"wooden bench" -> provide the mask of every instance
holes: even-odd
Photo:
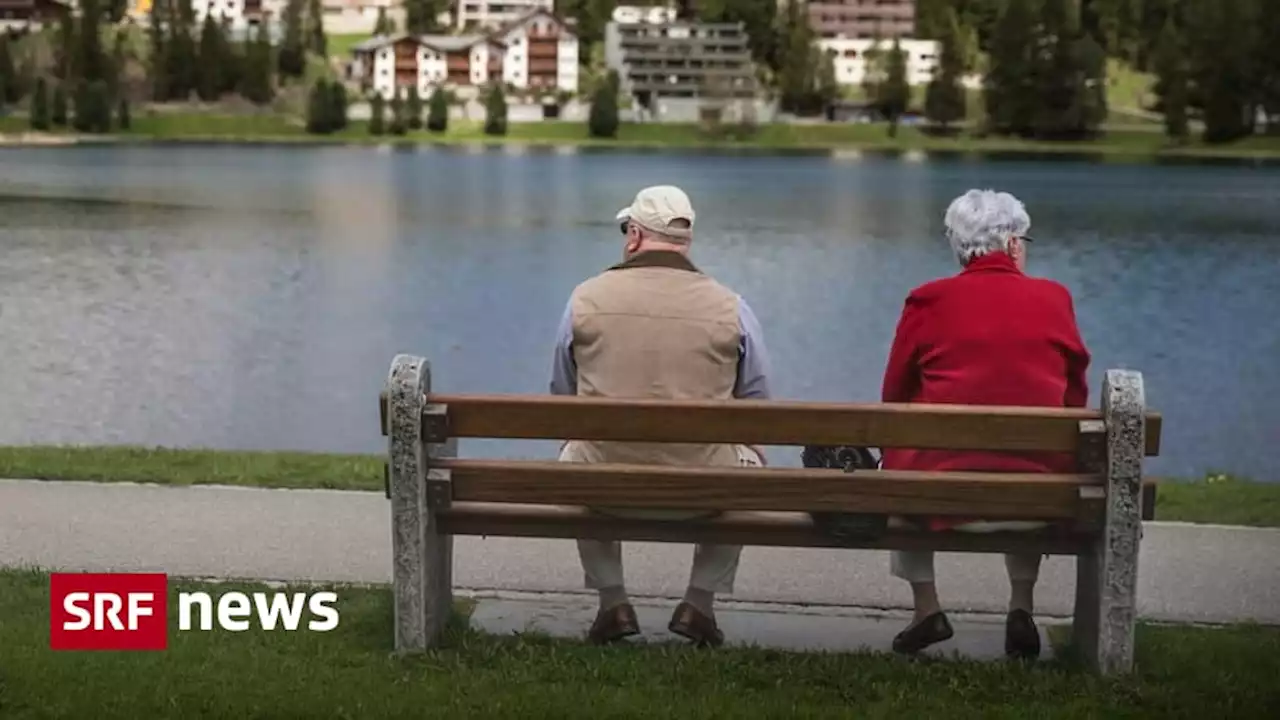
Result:
[[[436,644],[452,607],[452,535],[470,535],[726,543],[756,546],[850,547],[978,552],[1028,551],[1077,557],[1074,638],[1085,658],[1105,675],[1130,671],[1133,660],[1138,551],[1144,515],[1143,460],[1158,453],[1161,416],[1146,412],[1141,374],[1130,371],[1107,371],[1100,410],[757,401],[696,402],[537,396],[439,395],[433,392],[427,360],[400,354],[393,361],[381,404],[383,433],[390,438],[387,477],[393,530],[395,645],[399,652],[417,652]],[[455,458],[458,438],[750,443],[758,445],[846,445],[968,450],[1069,452],[1079,459],[1079,473],[1062,475],[959,472],[860,471],[856,478],[828,469],[679,467]],[[808,513],[816,511],[1057,521],[1052,531],[978,534],[894,530],[853,546],[816,529]],[[724,510],[714,519],[694,521],[632,520],[591,514],[585,506]]]

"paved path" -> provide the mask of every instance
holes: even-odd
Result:
[[[382,494],[315,490],[277,490],[0,480],[0,566],[32,565],[77,570],[161,570],[177,575],[343,582],[390,582],[389,506]],[[1139,612],[1147,619],[1187,622],[1227,622],[1250,620],[1280,625],[1280,531],[1150,522],[1147,526],[1140,562]],[[889,575],[886,553],[873,551],[746,548],[733,600],[882,609],[909,607],[909,588]],[[579,592],[582,580],[573,544],[567,541],[467,537],[456,540],[455,583],[459,588],[545,592]],[[940,594],[953,611],[1001,612],[1008,586],[999,557],[941,553],[938,565]],[[631,543],[625,549],[629,587],[636,596],[673,597],[682,592],[691,553],[689,546]],[[1056,557],[1046,561],[1036,595],[1040,614],[1069,616],[1074,592],[1074,560]]]

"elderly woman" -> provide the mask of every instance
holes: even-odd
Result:
[[[910,293],[900,318],[883,380],[883,402],[1064,407],[1084,407],[1087,397],[1086,370],[1091,359],[1077,328],[1071,295],[1060,283],[1024,275],[1030,219],[1021,202],[1009,194],[973,189],[953,201],[945,214],[946,236],[962,269],[959,274],[925,284]],[[882,467],[891,470],[1021,472],[1072,472],[1073,458],[1044,453],[1003,453],[897,449],[884,451]],[[894,638],[894,651],[911,654],[952,637],[953,631],[937,597],[932,552],[893,552],[891,573],[911,584],[915,611],[912,623]],[[1039,554],[1012,554],[1005,557],[1011,588],[1004,649],[1009,657],[1034,658],[1040,653],[1040,636],[1033,619],[1033,593],[1040,563]],[[931,519],[929,529],[982,529],[963,520]]]

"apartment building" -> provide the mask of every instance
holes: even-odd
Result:
[[[818,41],[819,46],[832,56],[837,82],[843,85],[857,85],[863,83],[871,56],[876,52],[887,53],[892,49],[892,40],[877,41],[869,39],[825,38]],[[906,56],[907,81],[911,86],[925,85],[931,81],[938,63],[939,45],[935,40],[899,39],[899,47]]]
[[[29,30],[39,30],[47,24],[55,22],[66,13],[70,12],[70,4],[54,0],[0,0],[0,30],[11,32],[23,32]]]
[[[192,8],[196,24],[202,23],[207,15],[212,14],[215,19],[225,22],[232,30],[242,31],[251,26],[256,26],[264,17],[274,21],[279,19],[283,13],[286,0],[192,0]]]
[[[492,81],[499,81],[518,89],[578,92],[578,40],[571,28],[553,14],[544,10],[535,10],[495,32],[446,35],[376,37],[354,46],[350,75],[366,91],[389,99],[397,95],[404,96],[412,87],[423,97],[442,84],[467,96]]]
[[[915,31],[915,0],[816,0],[807,4],[810,23],[820,38],[829,39],[839,38],[856,39],[911,37]]]
[[[454,20],[455,26],[461,30],[496,30],[515,22],[532,12],[540,10],[548,12],[554,12],[554,0],[452,0],[455,5]]]
[[[693,121],[699,119],[706,108],[753,104],[759,95],[759,86],[744,27],[741,23],[699,23],[674,20],[674,13],[647,8],[618,7],[604,31],[606,65],[618,72],[622,94],[629,96],[645,118],[670,121]]]
[[[323,0],[322,5],[323,22],[326,32],[334,34],[371,34],[376,27],[379,14],[385,12],[390,18],[394,15],[393,11],[402,3],[391,0]]]

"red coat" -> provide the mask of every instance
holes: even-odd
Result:
[[[905,302],[884,376],[882,391],[883,402],[1062,407],[1085,407],[1088,397],[1086,374],[1091,357],[1080,336],[1069,291],[1056,281],[1025,276],[1006,253],[995,253],[975,259],[956,276],[933,281],[912,291]],[[885,449],[882,468],[896,470],[1074,472],[1074,458],[1063,454],[933,450]],[[963,520],[933,523],[937,530]]]

